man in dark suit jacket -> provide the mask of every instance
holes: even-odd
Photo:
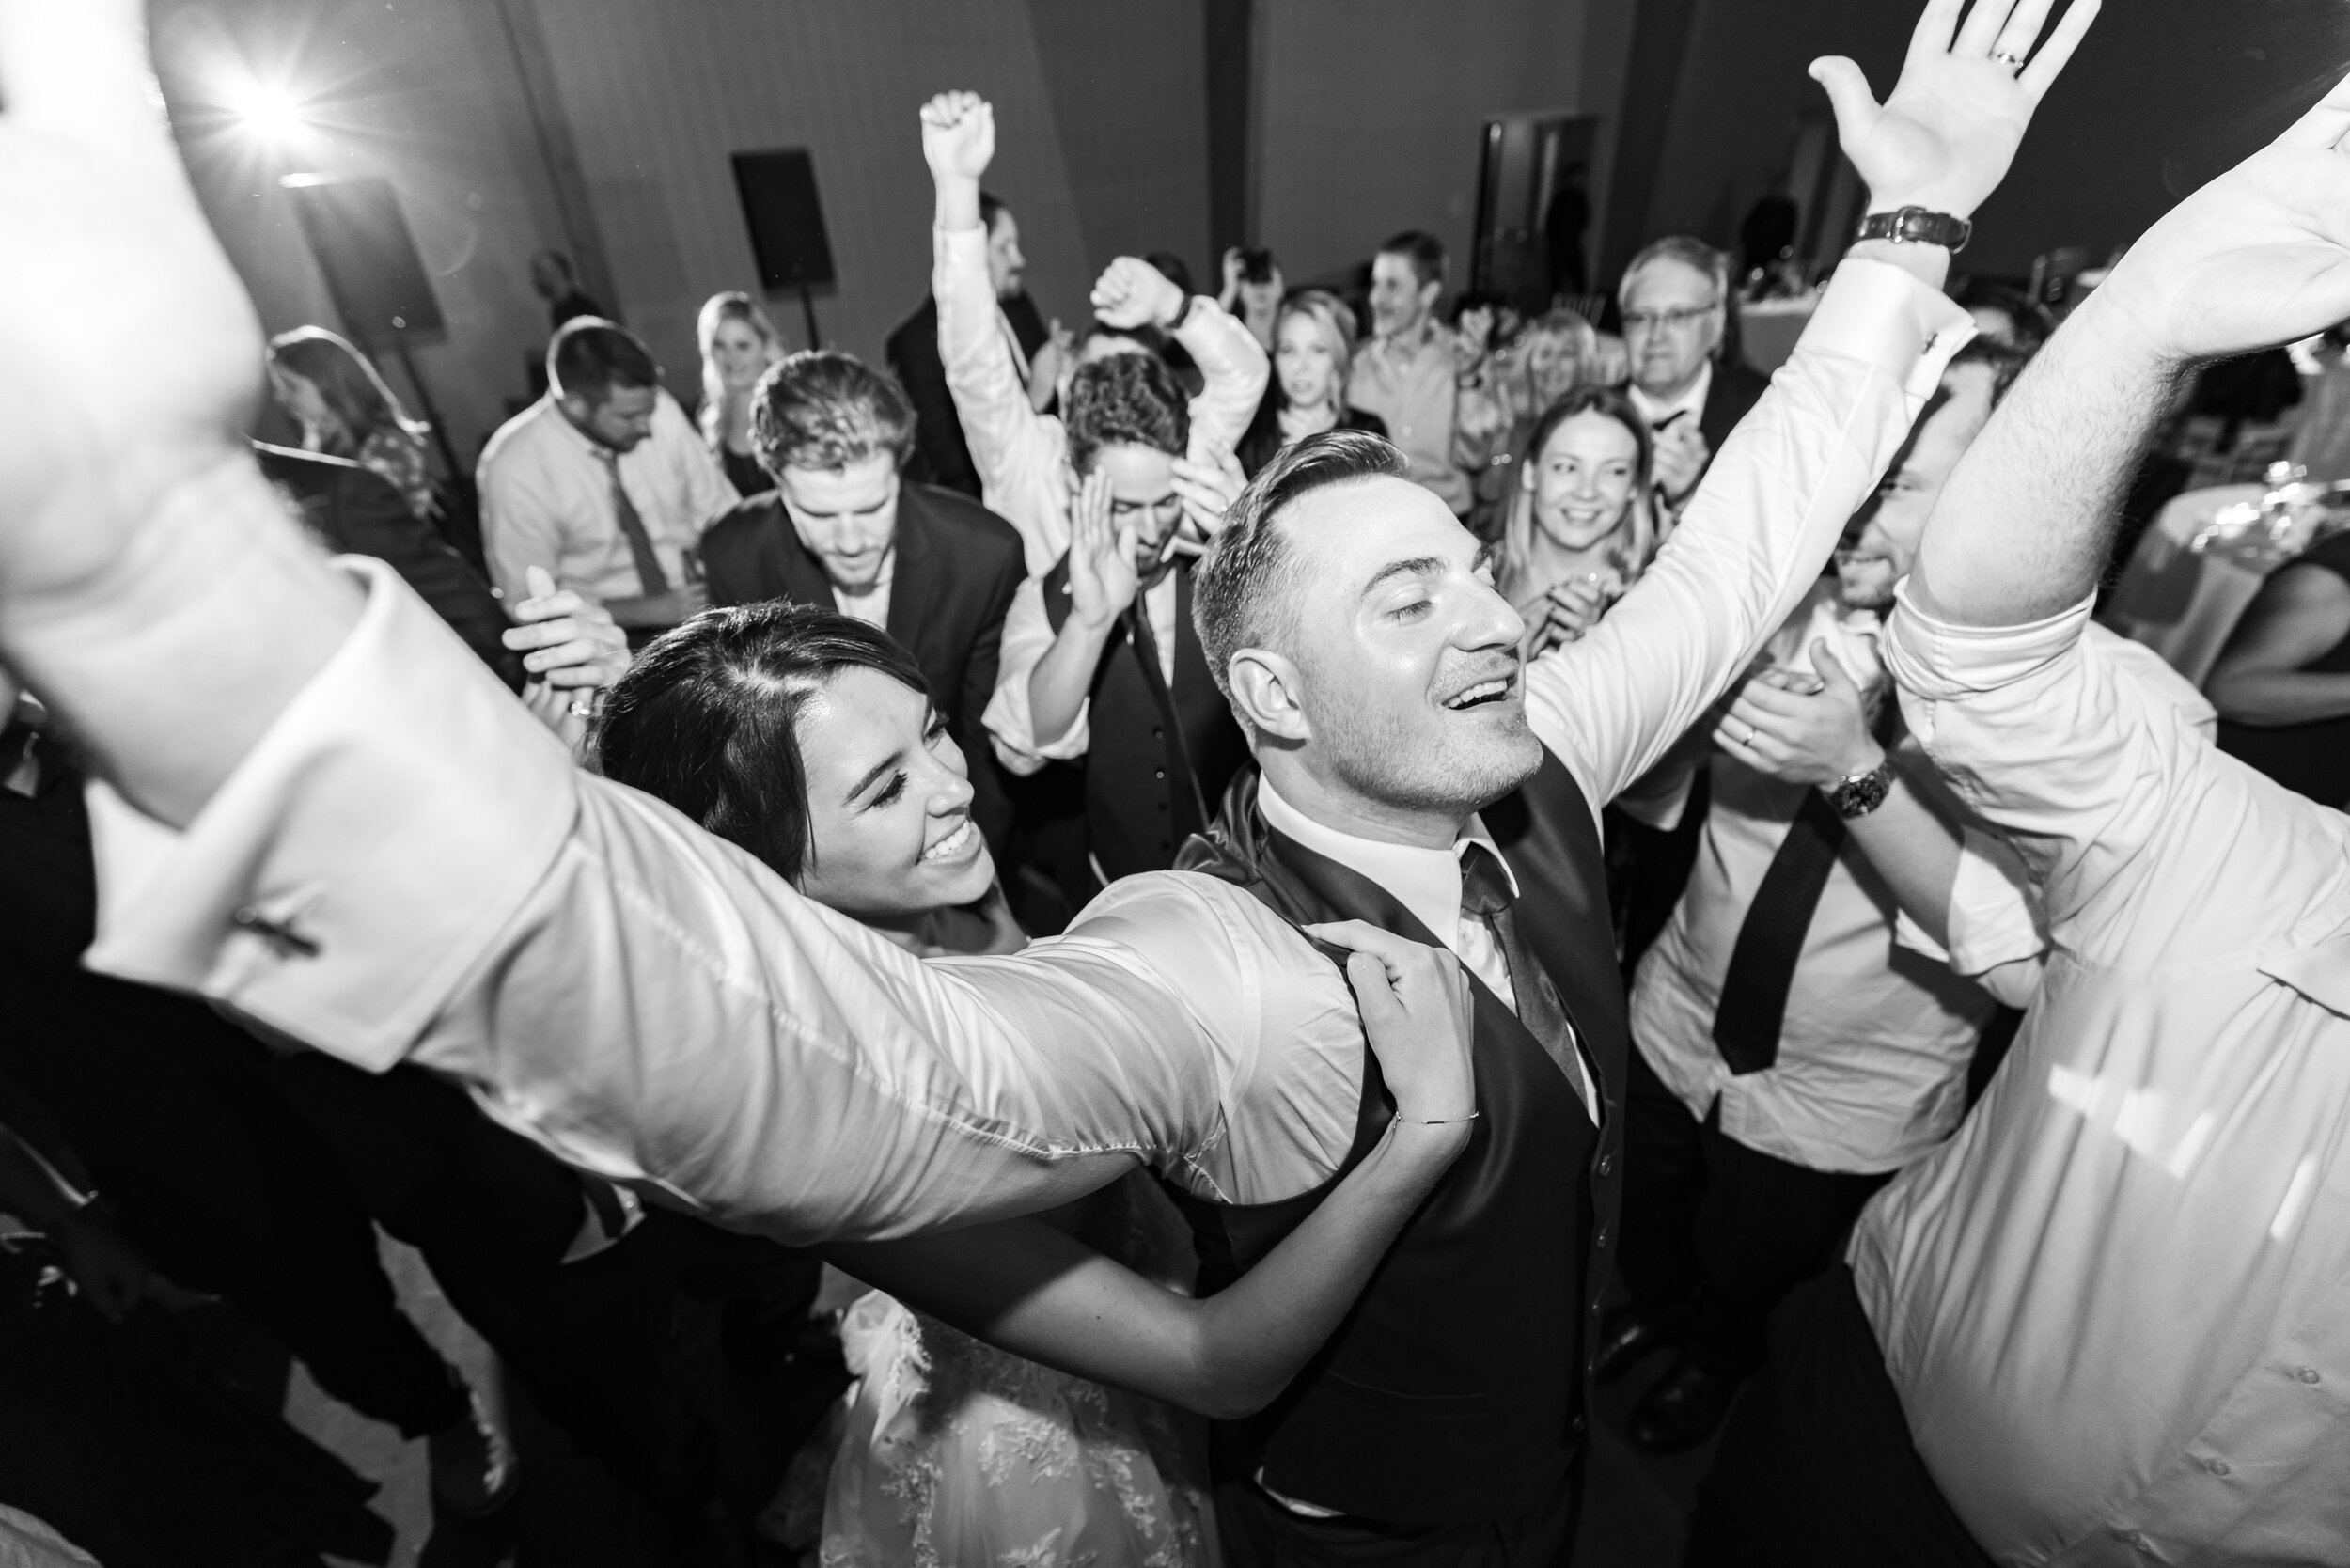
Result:
[[[753,421],[753,444],[778,488],[739,503],[708,529],[700,545],[713,604],[724,606],[780,598],[832,607],[880,625],[913,653],[929,682],[931,697],[965,756],[975,791],[974,819],[1001,858],[1010,825],[1010,807],[979,723],[996,682],[1002,624],[1024,574],[1023,542],[1011,525],[964,495],[904,478],[901,471],[914,444],[915,414],[898,384],[848,354],[827,351],[794,355],[766,381]]]
[[[1629,393],[1656,435],[1656,478],[1668,498],[1678,505],[1693,492],[1723,442],[1757,402],[1769,383],[1726,350],[1731,286],[1728,255],[1687,236],[1673,236],[1656,242],[1639,253],[1626,268],[1618,294],[1632,367]]]
[[[927,293],[919,306],[891,333],[885,342],[885,362],[913,403],[916,418],[915,451],[906,467],[908,477],[979,497],[982,484],[966,444],[948,384],[937,341],[938,327],[935,299]],[[993,196],[982,192],[980,202],[989,239],[989,266],[1002,313],[1019,345],[1018,362],[1024,372],[1050,336],[1035,304],[1023,290],[1024,258],[1020,250],[1017,225],[1010,211]]]
[[[505,647],[501,636],[512,625],[495,590],[430,527],[414,514],[397,488],[375,471],[345,459],[256,442],[254,447],[264,474],[297,504],[306,525],[335,553],[370,556],[386,561],[511,689],[521,691],[525,678],[521,654]]]

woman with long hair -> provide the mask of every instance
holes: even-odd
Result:
[[[1579,639],[1647,569],[1670,526],[1670,514],[1654,492],[1653,435],[1627,396],[1614,387],[1580,386],[1555,400],[1531,425],[1500,529],[1496,584],[1527,620],[1528,657],[1560,642]]]
[[[1495,539],[1509,511],[1535,425],[1544,411],[1573,389],[1601,381],[1596,371],[1598,338],[1592,326],[1574,310],[1559,306],[1528,323],[1495,359],[1486,385],[1464,389],[1456,420],[1455,460],[1472,474],[1475,501],[1467,523],[1481,538]]]
[[[774,488],[774,480],[759,464],[748,437],[752,393],[764,371],[784,357],[785,351],[776,330],[758,302],[744,292],[730,290],[713,295],[702,306],[697,319],[697,337],[701,361],[702,397],[698,421],[705,439],[739,494],[749,496]]]
[[[1334,294],[1315,288],[1293,291],[1282,301],[1273,321],[1272,371],[1254,419],[1235,448],[1244,473],[1251,478],[1282,448],[1307,436],[1336,429],[1359,430],[1385,436],[1386,429],[1379,416],[1347,403],[1345,396],[1358,333],[1353,311]]]
[[[1467,1141],[1474,1098],[1466,989],[1449,957],[1355,923],[1307,928],[1317,939],[1345,946],[1370,1043],[1399,1114],[1386,1137],[1277,1249],[1227,1290],[1197,1301],[1176,1291],[1183,1247],[1170,1206],[1141,1171],[1051,1215],[888,1243],[835,1244],[830,1261],[877,1291],[851,1307],[842,1329],[849,1364],[861,1376],[831,1477],[821,1555],[828,1566],[1091,1561],[1099,1568],[1205,1568],[1218,1560],[1197,1444],[1166,1404],[1232,1418],[1267,1404],[1340,1322],[1397,1232]],[[967,772],[910,655],[879,629],[829,609],[774,602],[702,614],[650,646],[610,694],[596,737],[603,774],[653,794],[766,863],[813,900],[923,956],[1007,951],[1024,940],[1002,914],[988,847],[970,820]]]
[[[322,327],[304,326],[273,337],[266,349],[267,372],[276,401],[302,428],[304,448],[354,461],[381,474],[399,490],[415,517],[431,520],[438,513],[424,446],[431,426],[410,417],[372,363],[344,337]]]

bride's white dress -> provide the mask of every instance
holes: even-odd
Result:
[[[873,1291],[857,1300],[843,1317],[842,1342],[849,1369],[859,1377],[829,1482],[821,1550],[822,1568],[1211,1568],[1217,1560],[1200,1422],[1145,1399],[1053,1371],[995,1349]]]

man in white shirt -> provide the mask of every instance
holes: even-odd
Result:
[[[1691,494],[1721,444],[1760,398],[1767,380],[1734,357],[1724,358],[1731,284],[1729,255],[1693,238],[1674,235],[1650,243],[1628,263],[1618,290],[1631,370],[1627,393],[1655,436],[1655,479],[1669,502],[1677,506]]]
[[[2341,1130],[2350,1113],[2350,822],[2232,760],[2085,629],[2124,487],[2178,384],[2197,362],[2300,337],[2350,312],[2350,83],[2266,149],[2203,187],[2148,232],[2039,355],[1949,482],[1884,643],[1909,725],[1966,806],[2012,842],[2044,896],[2050,944],[2044,979],[2008,1059],[1959,1135],[1904,1173],[1862,1213],[1848,1262],[1788,1303],[1774,1331],[1772,1366],[1733,1418],[1694,1535],[1693,1563],[2190,1563],[2350,1561],[2342,1403],[2350,1350],[2340,1290],[2350,1270],[2350,1200]]]
[[[1228,879],[1171,872],[1135,878],[1099,899],[1070,935],[1012,957],[927,964],[801,898],[770,870],[645,797],[576,773],[381,572],[323,562],[273,516],[247,457],[213,439],[250,377],[250,318],[146,111],[142,55],[127,5],[7,11],[8,118],[39,133],[1,143],[0,181],[21,177],[39,245],[10,252],[55,294],[74,276],[124,274],[142,341],[177,343],[181,375],[142,399],[69,370],[92,357],[86,313],[32,299],[2,391],[44,421],[7,452],[10,525],[0,532],[0,650],[86,737],[114,783],[97,793],[107,923],[91,961],[110,972],[204,992],[251,1022],[366,1063],[410,1058],[472,1080],[490,1110],[592,1168],[661,1184],[712,1214],[784,1237],[901,1233],[1060,1202],[1148,1161],[1187,1195],[1224,1210],[1308,1196],[1333,1175],[1377,1108],[1347,985],[1278,913]],[[1772,396],[1730,444],[1665,556],[1593,634],[1521,669],[1518,619],[1492,588],[1476,542],[1420,488],[1383,475],[1300,497],[1295,522],[1251,531],[1270,551],[1246,617],[1201,616],[1241,708],[1277,795],[1361,867],[1321,856],[1390,902],[1383,846],[1435,871],[1433,935],[1510,985],[1483,981],[1479,1023],[1526,1044],[1514,1058],[1560,1137],[1518,1146],[1590,1151],[1541,1202],[1579,1201],[1565,1240],[1494,1252],[1472,1229],[1444,1238],[1492,1268],[1512,1261],[1577,1323],[1612,1238],[1622,1027],[1608,956],[1565,971],[1543,955],[1551,927],[1512,923],[1511,882],[1556,870],[1556,856],[1495,862],[1476,828],[1509,849],[1544,837],[1596,847],[1594,809],[1655,763],[1793,608],[1972,326],[1938,291],[1948,251],[1888,240],[1856,243]],[[1994,2],[1964,28],[1935,0],[1893,99],[1881,110],[1849,61],[1820,67],[1875,202],[1963,219],[1998,181],[2042,93],[2088,24],[2076,6],[2021,80],[1991,56],[2009,8]],[[1548,1560],[1571,1521],[1577,1348],[1548,1321],[1541,1378],[1479,1395],[1559,1417],[1504,1478],[1455,1477],[1481,1497],[1505,1482],[1521,1514],[1447,1503],[1419,1561],[1469,1536],[1515,1542],[1499,1560]],[[1604,889],[1590,876],[1524,888],[1528,900],[1605,910]],[[131,429],[149,432],[144,484],[102,468]],[[1529,819],[1511,802],[1534,785],[1582,803],[1579,815]],[[1267,1503],[1347,1507],[1345,1477]],[[1427,1355],[1490,1357],[1465,1335],[1420,1342]],[[2020,0],[2021,49],[2040,33],[2038,7]],[[216,343],[167,323],[228,320]],[[98,222],[131,196],[137,230]]]
[[[477,466],[484,544],[494,580],[511,604],[528,597],[525,576],[534,564],[551,572],[558,584],[601,603],[637,645],[694,614],[708,603],[696,553],[703,530],[740,498],[674,398],[659,385],[659,369],[640,339],[614,322],[582,316],[561,325],[548,350],[549,392],[494,433]]]
[[[981,500],[1022,533],[1031,577],[1048,573],[1069,547],[1075,478],[1069,463],[1070,440],[1062,419],[1034,408],[1013,349],[1000,329],[979,182],[995,155],[994,108],[973,93],[949,91],[932,99],[921,111],[924,153],[935,188],[933,290],[938,311],[938,344],[949,390],[981,482]],[[1208,297],[1187,295],[1142,260],[1120,257],[1102,275],[1091,297],[1098,322],[1077,357],[1089,363],[1104,354],[1150,352],[1133,333],[1151,327],[1167,333],[1192,356],[1205,381],[1187,411],[1194,457],[1235,447],[1256,412],[1269,371],[1267,356],[1244,326]]]
[[[1882,624],[1943,486],[2021,366],[2020,356],[1980,339],[1963,350],[1879,491],[1852,521],[1838,567],[1779,632],[1719,724],[1709,723],[1711,801],[1690,885],[1636,979],[1623,1276],[1633,1305],[1604,1348],[1603,1378],[1658,1342],[1677,1341],[1681,1358],[1632,1408],[1626,1433],[1642,1448],[1675,1452],[1712,1435],[1738,1383],[1763,1362],[1765,1325],[1786,1292],[1830,1265],[1863,1203],[1899,1169],[1948,1137],[1965,1113],[1972,1058],[2002,997],[2029,998],[2044,947],[2018,866],[1956,803],[1892,708],[1878,650]],[[2208,729],[2211,706],[2152,652],[2101,632],[2144,681]],[[1951,887],[1964,878],[1979,906],[1954,950],[1945,951]]]

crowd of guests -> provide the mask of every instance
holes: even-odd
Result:
[[[1721,1446],[1692,1528],[1691,1562],[2338,1560],[2331,1404],[2343,1336],[2318,1324],[2345,1244],[2332,1160],[2350,931],[2350,532],[2274,572],[2203,690],[2086,615],[2119,491],[2184,366],[2331,325],[2278,305],[2158,310],[2305,134],[2188,203],[2076,314],[1985,285],[1947,297],[1948,229],[1864,231],[1776,384],[1738,355],[1731,258],[1684,235],[1639,250],[1602,320],[1453,301],[1444,244],[1405,229],[1349,285],[1292,287],[1269,251],[1229,251],[1213,298],[1169,256],[1112,261],[1074,332],[1034,307],[1015,213],[989,192],[995,106],[956,91],[919,111],[933,195],[932,290],[874,362],[785,344],[755,296],[721,291],[699,312],[697,410],[548,252],[546,392],[492,436],[467,486],[434,481],[422,426],[357,348],[317,326],[266,343],[266,382],[301,447],[254,446],[274,497],[367,588],[366,618],[258,755],[291,774],[196,821],[167,865],[122,740],[21,666],[0,746],[0,959],[21,1019],[0,1049],[0,1207],[50,1235],[61,1269],[107,1318],[204,1292],[267,1325],[337,1400],[426,1443],[436,1510],[489,1516],[526,1482],[494,1413],[400,1311],[374,1237],[404,1241],[538,1409],[655,1513],[678,1562],[1244,1564],[1565,1561],[1589,1455],[1589,1390],[1651,1370],[1621,1435],[1651,1455]],[[2096,9],[1933,1],[1894,99],[1825,73],[1877,211],[1964,228]],[[228,968],[189,970],[197,937],[136,932],[203,902],[180,878],[238,877]],[[409,846],[360,917],[325,867],[376,833]],[[455,919],[454,954],[278,996],[279,967],[339,976]],[[414,594],[533,715],[527,734],[440,649]],[[394,984],[432,996],[397,1041],[353,1003]],[[746,1438],[710,1388],[756,1388],[782,1416]],[[685,1301],[724,1324],[713,1342],[675,1332]],[[295,832],[299,795],[354,796]]]

